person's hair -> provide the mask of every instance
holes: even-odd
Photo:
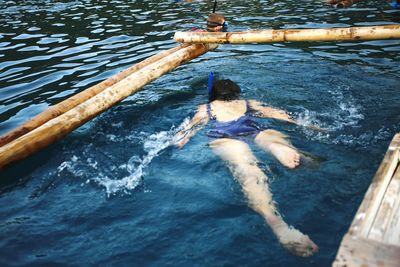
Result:
[[[224,80],[218,80],[214,82],[213,83],[212,90],[210,98],[210,101],[219,100],[231,100],[238,99],[240,95],[241,90],[239,86],[234,82],[228,79]]]

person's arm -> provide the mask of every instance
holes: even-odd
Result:
[[[208,117],[207,110],[207,106],[205,105],[200,105],[197,112],[193,117],[188,124],[184,126],[184,128],[175,135],[175,144],[178,148],[182,148],[190,139],[192,137],[201,129],[207,124],[209,119]]]
[[[286,111],[279,109],[267,106],[264,104],[258,101],[254,100],[250,100],[250,107],[257,112],[257,113],[260,117],[276,119],[285,121],[298,125],[300,125],[296,120],[291,117]],[[312,130],[326,131],[326,129],[323,129],[316,125],[301,125],[307,128],[314,129]]]
[[[250,100],[250,107],[257,112],[257,115],[261,116],[259,117],[269,118],[287,121],[288,122],[297,124],[296,123],[296,121],[291,118],[291,117],[286,111],[279,109],[267,106],[260,102],[255,100]]]

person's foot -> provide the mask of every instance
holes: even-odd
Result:
[[[309,257],[318,252],[319,248],[307,235],[305,235],[296,229],[291,227],[287,227],[283,232],[280,232],[278,238],[281,244],[293,254],[297,256],[305,257]]]
[[[267,145],[267,147],[271,154],[273,154],[278,160],[281,164],[291,169],[297,167],[300,163],[300,154],[294,149],[288,146],[282,144],[271,142],[271,143]]]

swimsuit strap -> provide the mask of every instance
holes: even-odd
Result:
[[[210,120],[216,120],[216,116],[212,115],[211,107],[211,103],[208,103],[207,106],[207,113]]]
[[[251,106],[250,101],[246,99],[245,102],[246,100],[246,110],[245,114],[248,115],[254,113],[254,110]]]

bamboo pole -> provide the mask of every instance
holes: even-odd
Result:
[[[232,44],[255,43],[293,42],[316,41],[333,41],[356,40],[400,39],[400,25],[387,25],[383,26],[357,27],[341,28],[319,29],[289,29],[271,30],[240,32],[176,32],[174,37],[176,41],[186,43],[228,43]]]
[[[0,148],[0,170],[14,162],[23,159],[60,139],[92,118],[111,107],[142,88],[142,87],[182,64],[203,54],[212,49],[216,49],[217,45],[196,44],[181,49],[137,71],[99,93],[76,107],[49,121],[34,130],[7,144]]]
[[[101,92],[105,89],[111,86],[137,71],[183,48],[188,46],[188,43],[162,52],[150,57],[107,79],[102,82],[91,87],[49,108],[17,128],[0,137],[0,147],[35,129],[50,120],[66,112]]]

